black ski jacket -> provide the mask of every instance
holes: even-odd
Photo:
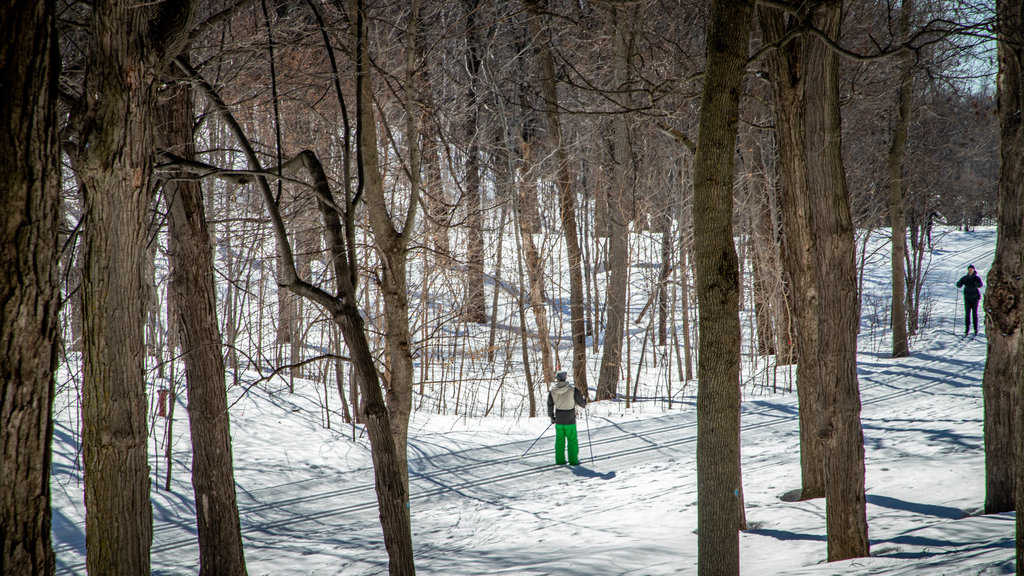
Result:
[[[970,274],[970,273],[963,276],[956,284],[957,287],[964,287],[964,298],[968,301],[976,301],[980,299],[980,289],[983,285],[981,278],[976,274]]]
[[[586,397],[574,386],[566,381],[558,381],[552,386],[547,399],[547,407],[548,415],[554,424],[571,425],[576,424],[575,405],[585,407],[587,403]]]

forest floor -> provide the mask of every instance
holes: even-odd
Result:
[[[980,515],[985,494],[981,383],[986,351],[985,338],[963,339],[953,332],[962,332],[962,312],[954,283],[970,262],[985,276],[995,245],[995,229],[985,228],[969,233],[948,231],[933,252],[926,285],[929,325],[913,339],[911,358],[891,359],[884,332],[862,330],[858,362],[866,456],[867,513],[872,557],[826,564],[825,501],[786,502],[782,497],[800,486],[797,398],[786,377],[746,384],[742,412],[742,467],[747,529],[740,534],[742,573],[750,575],[970,575],[1014,573],[1015,515]],[[555,466],[552,452],[553,434],[545,417],[466,417],[416,411],[409,432],[412,526],[418,573],[451,576],[492,574],[577,576],[697,574],[697,521],[695,385],[689,384],[669,407],[663,398],[593,403],[579,416],[581,466]],[[271,381],[249,388],[231,388],[234,462],[249,575],[367,575],[387,573],[366,436],[334,419],[332,429],[325,428],[321,389],[310,382],[289,393],[287,383]],[[152,446],[154,526],[152,574],[169,576],[198,573],[194,504],[189,476],[187,412],[182,398],[174,414],[171,490],[165,492],[166,466],[158,456],[167,419],[155,419]],[[56,409],[53,475],[54,539],[59,575],[85,575],[84,507],[74,386],[62,386]],[[883,296],[888,287],[888,261],[882,258],[865,271],[865,292]]]

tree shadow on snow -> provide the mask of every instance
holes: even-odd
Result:
[[[959,508],[937,505],[910,502],[896,498],[871,494],[866,495],[867,502],[874,505],[891,509],[904,511],[946,519],[956,520],[965,518],[968,514]]]
[[[765,536],[784,541],[794,541],[798,540],[809,541],[819,541],[824,542],[828,540],[824,534],[803,534],[785,530],[761,528],[752,528],[743,531],[744,533]]]

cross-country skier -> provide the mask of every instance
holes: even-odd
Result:
[[[980,289],[983,285],[981,278],[977,274],[973,264],[968,266],[967,274],[960,278],[955,285],[959,288],[963,286],[963,290],[965,309],[965,336],[969,334],[972,324],[972,316],[974,336],[978,334],[978,304],[981,297]]]
[[[552,386],[548,395],[547,405],[548,414],[556,430],[555,453],[556,463],[560,465],[566,464],[566,443],[568,443],[568,461],[570,465],[579,465],[579,449],[576,425],[576,413],[575,406],[585,407],[587,403],[586,397],[574,386],[568,382],[566,372],[560,370],[556,376],[556,381]]]

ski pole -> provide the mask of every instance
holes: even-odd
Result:
[[[594,460],[589,422],[589,413],[584,406],[584,412],[587,425],[588,447],[590,454],[590,459],[592,465]]]
[[[953,335],[957,334],[956,328],[956,324],[957,312],[959,304],[959,295],[960,291],[957,287],[956,292],[955,302],[952,331]]]
[[[550,423],[541,434],[534,441],[520,457],[521,458],[525,457],[525,456],[533,447],[554,423]]]

